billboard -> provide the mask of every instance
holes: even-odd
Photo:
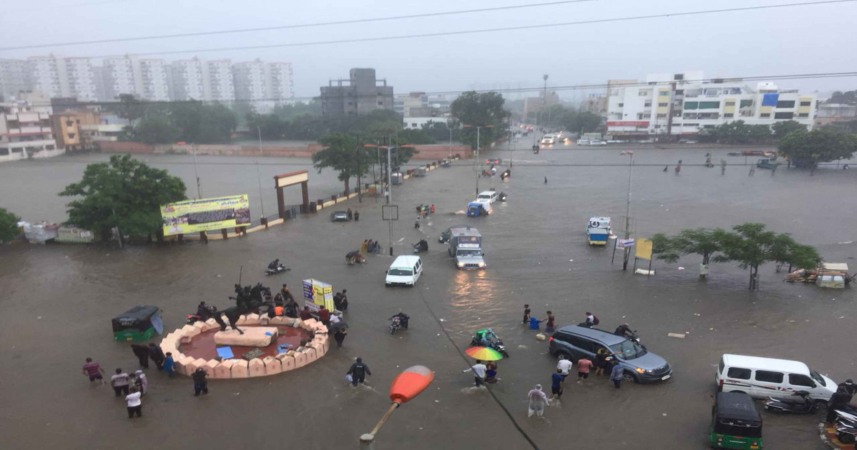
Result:
[[[165,236],[194,233],[236,227],[248,226],[251,220],[248,194],[186,201],[166,204],[160,208],[163,222],[163,231]]]
[[[648,260],[652,260],[653,248],[653,242],[649,239],[642,238],[637,240],[636,245],[636,253],[635,257],[641,259]]]

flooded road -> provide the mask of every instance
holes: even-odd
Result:
[[[802,360],[838,382],[857,375],[854,347],[855,292],[784,283],[772,264],[761,266],[761,292],[747,292],[748,274],[733,263],[713,264],[708,281],[697,281],[698,257],[692,255],[675,264],[654,263],[655,276],[648,278],[622,271],[620,260],[611,265],[611,249],[587,247],[583,230],[590,215],[611,215],[617,234],[622,232],[629,174],[628,159],[618,148],[558,148],[533,155],[525,138],[516,151],[483,152],[482,157],[514,158],[511,180],[480,179],[479,190],[495,187],[510,196],[486,219],[457,215],[474,196],[476,180],[472,165],[465,161],[394,188],[393,199],[402,210],[390,236],[381,216],[381,202],[369,197],[343,205],[361,211],[360,222],[331,224],[326,213],[307,215],[265,232],[223,242],[114,249],[65,245],[8,247],[0,250],[0,341],[4,358],[0,358],[0,433],[11,448],[297,448],[359,448],[358,436],[369,431],[388,406],[387,389],[394,376],[409,365],[424,364],[437,372],[433,385],[418,398],[399,409],[376,439],[375,449],[530,448],[489,392],[472,390],[467,360],[460,355],[474,329],[491,326],[504,340],[512,356],[499,364],[500,382],[490,389],[526,434],[542,449],[579,448],[706,449],[716,362],[726,352]],[[85,357],[92,356],[107,369],[136,369],[136,359],[126,344],[111,342],[110,317],[136,304],[160,305],[168,329],[178,328],[200,300],[223,307],[242,266],[243,282],[288,283],[296,294],[303,278],[316,278],[348,290],[350,331],[342,349],[333,348],[323,360],[288,374],[258,379],[211,382],[208,397],[194,398],[190,379],[149,373],[150,394],[144,398],[142,420],[129,421],[109,387],[90,386],[79,371]],[[725,150],[714,150],[714,161],[729,160],[726,172],[702,166],[706,149],[637,150],[632,176],[632,228],[638,237],[696,227],[726,227],[754,220],[816,247],[827,261],[854,264],[857,199],[853,195],[857,171],[822,170],[814,177],[798,170],[758,171],[750,178],[743,157],[728,157]],[[628,321],[649,349],[667,359],[674,369],[673,380],[657,385],[624,385],[617,391],[603,377],[567,386],[561,407],[548,407],[544,421],[526,418],[526,392],[537,383],[547,386],[556,363],[520,320],[525,302],[540,319],[551,309],[560,325],[580,323],[586,310],[597,314],[606,330]],[[429,242],[424,274],[414,289],[384,288],[382,277],[392,258],[374,255],[365,266],[345,266],[343,256],[369,237],[394,246],[396,255],[410,252],[410,244],[425,236]],[[486,272],[458,272],[436,235],[459,222],[476,225],[484,237]],[[766,449],[822,449],[815,426],[822,417],[764,415]],[[26,200],[45,209],[31,213],[60,221],[49,194],[78,179],[83,165],[45,162],[26,177],[45,181]],[[231,159],[203,179],[203,196],[235,193],[235,188],[257,193],[255,160]],[[372,370],[371,389],[352,389],[343,378],[353,358],[361,355]],[[411,316],[410,330],[390,337],[385,319],[401,309]],[[437,213],[419,230],[413,229],[414,208],[419,203],[436,203]],[[277,257],[293,270],[282,276],[263,278],[265,263]],[[339,190],[334,173],[325,170],[319,189]],[[193,181],[193,165],[169,167],[170,171]],[[10,204],[8,178],[2,176],[4,206]],[[291,170],[271,166],[261,179]],[[685,164],[679,176],[671,170],[680,158]],[[687,333],[685,340],[666,337],[669,332]]]

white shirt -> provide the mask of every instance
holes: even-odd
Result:
[[[339,316],[335,314],[331,314],[330,319],[330,323],[335,324],[335,323],[339,323],[341,320]]]
[[[141,404],[141,393],[139,392],[133,392],[135,393],[131,393],[125,397],[127,404],[128,407],[133,407],[140,406]]]
[[[557,369],[561,371],[563,375],[568,375],[571,370],[573,366],[573,364],[570,360],[566,359],[563,359],[559,361],[557,365]]]
[[[468,371],[472,371],[476,376],[481,378],[485,378],[486,374],[487,367],[483,364],[479,363],[481,364],[476,364],[471,367],[471,369],[466,370]]]

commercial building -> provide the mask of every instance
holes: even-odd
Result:
[[[62,150],[58,150],[53,135],[50,118],[51,108],[49,103],[42,101],[34,103],[24,100],[0,103],[0,162],[23,159],[55,156],[62,153]]]
[[[816,126],[825,126],[833,123],[857,121],[857,105],[822,103],[818,103],[817,112],[815,119]]]
[[[387,86],[387,79],[376,79],[375,70],[370,68],[352,68],[349,73],[349,79],[331,80],[328,86],[321,87],[321,103],[323,117],[340,117],[362,115],[377,110],[393,110],[394,98],[392,86]]]
[[[740,79],[704,79],[701,71],[674,74],[661,74],[649,75],[645,82],[632,82],[628,80],[619,80],[608,83],[607,133],[616,136],[694,135],[707,128],[713,128],[732,121],[741,120],[750,125],[772,125],[778,121],[793,120],[811,128],[814,122],[817,98],[815,94],[802,94],[794,90],[780,89],[772,82],[760,82],[751,87]]]

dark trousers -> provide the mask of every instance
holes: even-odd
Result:
[[[137,355],[139,361],[139,365],[143,368],[144,368],[148,369],[149,367],[148,361],[149,359],[148,355]]]
[[[129,418],[133,418],[133,417],[136,413],[137,417],[142,417],[142,406],[140,405],[138,406],[130,407],[127,407],[128,415]]]
[[[357,387],[358,383],[363,383],[365,380],[365,374],[362,374],[358,375],[353,373],[352,378],[352,385]]]
[[[152,357],[152,359],[156,366],[158,370],[161,370],[163,366],[164,360],[163,358],[159,358],[157,359],[154,357]]]
[[[202,382],[204,383],[194,383],[194,386],[195,396],[197,396],[201,394],[206,394],[208,393],[207,382]]]
[[[484,384],[484,380],[482,377],[476,376],[474,377],[475,385],[477,387],[481,386]]]
[[[621,381],[623,380],[614,380],[616,379],[612,380],[614,385],[616,389],[619,389],[621,386]]]
[[[828,407],[826,419],[826,423],[830,424],[835,422],[833,421],[835,421],[837,417],[836,410],[842,408],[842,406],[837,406],[829,405]]]
[[[125,385],[121,386],[113,386],[114,391],[116,397],[120,397],[122,395],[128,395],[130,391],[129,390],[129,385]]]
[[[340,348],[345,338],[345,336],[343,335],[334,335],[335,342],[337,343],[337,347]]]

